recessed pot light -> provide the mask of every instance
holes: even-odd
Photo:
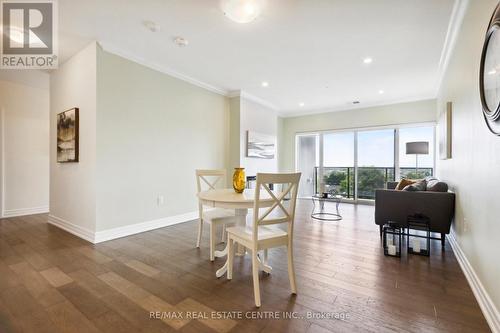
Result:
[[[378,92],[379,94],[383,94],[386,92],[383,90],[379,90]]]
[[[261,83],[262,87],[268,87],[269,85],[270,84],[266,81],[264,81]]]
[[[306,105],[304,104],[306,103],[303,102],[299,103],[300,108],[301,107],[304,107]]]
[[[368,58],[364,58],[363,61],[365,64],[369,64],[373,62],[373,59],[370,57],[366,57]]]

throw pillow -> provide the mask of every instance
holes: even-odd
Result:
[[[426,182],[425,180],[421,180],[419,181],[414,183],[405,187],[404,187],[403,191],[426,191]]]
[[[401,179],[397,186],[396,186],[395,190],[402,190],[407,186],[415,183],[416,182],[415,180],[407,179]]]
[[[442,182],[437,179],[434,179],[427,182],[427,191],[440,192],[446,192],[448,191],[448,187],[447,183]]]

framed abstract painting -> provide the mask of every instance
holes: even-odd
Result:
[[[274,159],[275,155],[276,143],[276,138],[270,135],[259,133],[251,131],[247,131],[247,147],[246,156],[248,157],[266,159]]]
[[[62,112],[57,115],[57,162],[60,163],[79,162],[79,109],[75,107],[66,111]]]

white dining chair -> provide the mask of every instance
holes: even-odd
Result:
[[[293,234],[296,202],[300,177],[302,173],[278,174],[267,174],[259,173],[257,176],[255,192],[255,199],[253,211],[253,226],[240,226],[228,227],[226,231],[228,235],[228,262],[227,279],[232,280],[235,242],[244,246],[252,253],[252,265],[254,292],[255,303],[257,307],[261,306],[259,279],[259,262],[258,251],[264,250],[264,264],[267,264],[267,250],[271,248],[283,246],[287,247],[288,259],[288,271],[292,294],[296,294],[297,292],[293,259]],[[261,207],[261,201],[262,193],[268,194],[273,200],[272,206],[266,209]],[[280,193],[276,193],[270,190],[269,184],[280,184],[284,185]],[[278,227],[279,224],[286,224],[286,231]],[[285,198],[289,199],[285,204]]]
[[[225,242],[226,237],[225,233],[226,225],[234,224],[236,219],[234,210],[230,210],[218,208],[209,210],[205,210],[200,200],[199,203],[199,218],[198,235],[196,245],[198,249],[200,246],[203,230],[204,221],[210,225],[210,260],[214,262],[215,256],[216,234],[218,225],[222,227],[221,236],[221,241]],[[226,180],[226,170],[196,170],[197,188],[198,193],[204,190],[213,190],[217,188],[225,188]]]

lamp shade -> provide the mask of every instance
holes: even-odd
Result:
[[[427,142],[407,142],[406,145],[406,154],[429,154],[429,143]]]

